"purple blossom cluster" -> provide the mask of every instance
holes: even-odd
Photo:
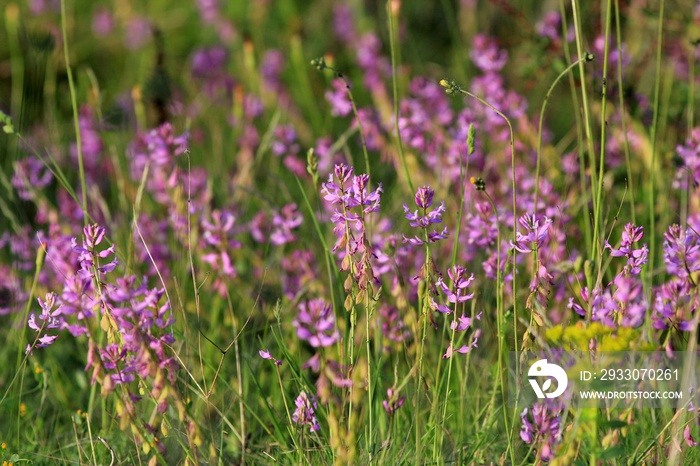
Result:
[[[448,232],[446,226],[439,234],[436,229],[432,232],[427,231],[430,225],[435,224],[442,223],[442,216],[445,211],[445,206],[443,201],[436,209],[429,210],[433,205],[434,190],[428,186],[418,188],[414,199],[416,204],[420,210],[411,211],[407,204],[403,205],[405,218],[409,220],[409,224],[413,227],[419,228],[423,230],[423,239],[416,236],[412,238],[403,237],[403,242],[411,244],[413,246],[419,246],[425,243],[433,243],[447,238]]]
[[[236,234],[235,224],[237,216],[227,211],[214,210],[208,218],[203,218],[201,222],[202,231],[201,244],[203,253],[200,259],[208,264],[217,275],[213,286],[222,296],[226,296],[228,287],[227,281],[238,276],[231,257],[233,250],[241,247],[241,243],[232,237]]]
[[[678,225],[671,225],[664,235],[663,250],[663,256],[667,272],[671,278],[656,289],[653,307],[652,321],[655,328],[661,330],[672,328],[682,331],[691,331],[698,325],[698,318],[696,312],[700,306],[700,298],[697,292],[697,273],[700,269],[700,218],[697,214],[688,218],[688,223],[685,230]]]
[[[292,420],[296,423],[303,427],[308,426],[311,433],[320,429],[315,413],[318,408],[315,398],[303,391],[302,391],[296,399],[295,402],[296,408],[293,414]]]
[[[143,427],[148,430],[151,426],[145,421],[137,421],[136,404],[144,396],[143,387],[148,387],[148,396],[156,402],[157,411],[161,416],[173,402],[179,411],[185,408],[173,387],[180,367],[170,347],[176,341],[171,331],[174,320],[169,301],[163,302],[165,289],[148,288],[146,278],[140,279],[133,275],[111,278],[118,265],[114,244],[104,248],[106,229],[94,223],[84,228],[81,244],[73,237],[71,250],[77,257],[77,265],[64,279],[63,289],[60,295],[50,292],[38,300],[41,312],[29,314],[28,326],[36,332],[36,338],[27,348],[27,353],[53,344],[66,329],[75,339],[85,335],[88,339],[87,363],[85,369],[92,372],[91,383],[100,383],[104,395],[113,391],[122,384],[128,388],[122,392],[119,416],[123,426],[144,422]],[[96,336],[99,328],[107,334],[106,342]],[[135,438],[143,440],[137,429]],[[134,384],[139,380],[141,389]]]
[[[293,322],[298,338],[308,342],[313,348],[326,347],[331,346],[339,340],[340,336],[335,324],[335,317],[331,305],[320,298],[307,301],[299,304],[299,313]]]

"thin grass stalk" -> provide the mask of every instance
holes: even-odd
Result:
[[[539,182],[541,167],[542,146],[543,128],[544,115],[547,104],[555,87],[561,79],[571,71],[571,70],[582,62],[593,60],[593,56],[589,54],[585,54],[584,56],[579,58],[576,62],[572,63],[559,74],[549,88],[547,92],[541,108],[539,125],[538,130],[537,155],[535,181],[534,214],[537,219],[539,192]]]
[[[387,0],[386,7],[388,20],[391,58],[392,78],[392,86],[394,109],[394,125],[399,152],[399,156],[407,183],[412,194],[415,191],[406,162],[404,150],[398,122],[399,118],[398,82],[397,64],[399,53],[399,47],[396,41],[394,23],[394,9],[392,0]]]
[[[584,125],[587,147],[590,163],[591,187],[591,202],[593,202],[594,216],[599,212],[595,204],[597,197],[597,171],[593,141],[593,133],[591,124],[590,107],[588,97],[588,92],[586,86],[586,76],[584,64],[579,62],[579,76],[581,84],[581,91],[583,111]],[[581,21],[579,7],[577,0],[571,0],[576,41],[577,53],[579,57],[583,56],[582,31]],[[599,232],[594,229],[593,234],[593,238],[590,251],[590,257],[597,257],[596,252],[599,248],[598,242],[599,238]],[[595,218],[593,224],[597,224]]]
[[[579,165],[579,184],[584,202],[583,207],[585,213],[587,210],[587,203],[589,198],[588,191],[588,186],[586,182],[585,160],[582,125],[579,100],[574,76],[570,73],[569,78],[569,84],[574,111],[573,113],[576,123],[577,145],[576,143]],[[560,14],[562,21],[562,32],[564,57],[567,62],[571,62],[572,59],[568,41],[566,39],[568,32],[568,26],[566,18],[566,10],[564,0],[560,0]],[[583,228],[586,250],[591,250],[592,246],[592,235],[590,222],[588,220],[588,215],[584,214]]]
[[[65,0],[60,0],[61,14],[61,26],[64,57],[69,86],[75,134],[76,134],[76,139],[80,181],[82,193],[82,205],[84,226],[88,226],[88,217],[87,190],[82,149],[82,141],[79,123],[79,116],[77,102],[77,98],[74,80],[70,64],[68,41],[66,22],[66,15]]]

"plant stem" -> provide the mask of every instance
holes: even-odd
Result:
[[[74,81],[70,64],[68,45],[68,40],[66,24],[66,15],[65,0],[61,0],[60,4],[61,8],[61,24],[62,32],[64,57],[69,86],[73,116],[74,128],[76,135],[77,152],[78,156],[79,172],[82,194],[82,205],[84,226],[88,226],[88,216],[87,191],[85,174],[82,149],[82,142],[79,123],[79,118],[76,93]]]
[[[400,158],[406,180],[412,194],[415,191],[406,162],[399,126],[398,76],[397,69],[397,57],[399,53],[398,44],[396,44],[394,26],[393,22],[394,18],[394,13],[391,4],[393,0],[388,0],[386,4],[387,14],[389,25],[389,33],[391,57],[392,77],[392,86],[394,106],[394,123]]]

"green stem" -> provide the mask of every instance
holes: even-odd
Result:
[[[549,88],[546,95],[541,108],[538,132],[537,153],[535,184],[534,213],[537,219],[539,193],[539,182],[541,166],[542,145],[543,127],[544,115],[547,104],[555,87],[562,78],[581,62],[589,61],[593,59],[588,53],[584,56],[579,58],[576,62],[572,63],[564,70],[556,78]]]
[[[426,255],[424,267],[425,275],[422,282],[424,285],[423,294],[421,298],[421,316],[423,320],[422,334],[419,355],[419,368],[417,382],[414,417],[415,421],[415,438],[416,446],[415,465],[421,464],[421,416],[420,412],[421,400],[421,394],[423,379],[423,363],[425,343],[427,330],[428,308],[428,301],[431,276],[430,269],[430,251],[428,233],[427,229],[424,229],[424,238],[426,250]],[[420,293],[420,284],[419,286],[419,295]]]
[[[575,79],[573,75],[569,75],[569,82],[573,109],[577,110],[573,112],[576,124],[578,161],[579,161],[579,182],[582,195],[584,212],[585,212],[583,226],[586,250],[592,249],[592,239],[591,226],[589,221],[587,212],[588,194],[588,186],[586,182],[585,158],[581,117],[579,110],[579,100],[577,92]],[[566,10],[564,0],[560,0],[560,14],[562,21],[562,37],[566,37],[568,33],[568,26],[566,18]],[[564,55],[567,62],[571,62],[571,55],[568,40],[563,40],[563,44]]]
[[[655,228],[656,224],[655,215],[655,209],[656,171],[657,143],[659,119],[659,103],[663,36],[663,24],[665,4],[665,0],[661,0],[660,5],[658,21],[656,64],[654,89],[653,114],[653,121],[651,131],[651,143],[652,155],[651,160],[650,183],[648,200],[648,204],[650,220],[650,243],[652,248],[649,253],[648,264],[647,268],[650,272],[648,276],[647,289],[651,289],[651,282],[653,274],[655,261]]]
[[[397,69],[397,57],[399,53],[398,44],[396,45],[394,25],[394,14],[391,5],[392,1],[388,0],[386,4],[389,27],[389,33],[391,57],[392,75],[392,85],[394,109],[394,121],[395,129],[399,152],[400,159],[407,182],[411,192],[414,193],[415,191],[406,162],[399,126],[398,76]]]
[[[590,109],[588,99],[588,92],[586,86],[586,79],[585,70],[583,63],[579,63],[579,73],[581,85],[581,91],[584,119],[584,126],[587,146],[590,162],[591,188],[592,200],[594,201],[594,216],[598,216],[599,210],[595,202],[597,198],[596,188],[597,182],[597,171],[590,116]],[[583,56],[581,29],[582,29],[579,9],[577,0],[571,0],[576,41],[577,53],[579,57]],[[599,249],[598,242],[599,232],[594,229],[590,257],[597,257],[596,251]],[[594,219],[594,225],[598,221]]]

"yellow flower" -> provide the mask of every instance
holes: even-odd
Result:
[[[25,403],[21,403],[19,409],[20,416],[23,417],[26,413],[26,405]]]

